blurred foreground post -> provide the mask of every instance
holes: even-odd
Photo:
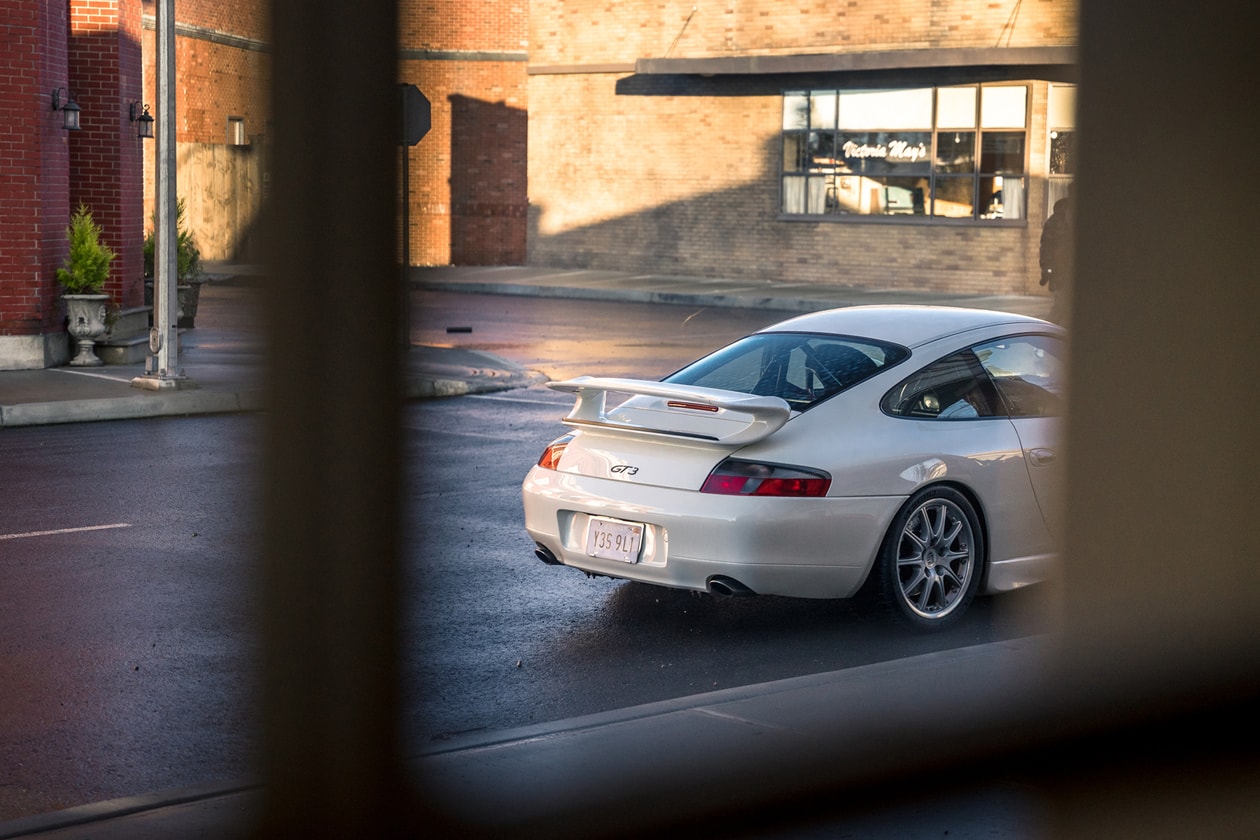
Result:
[[[396,105],[396,3],[348,4],[335,0],[272,0],[274,149],[273,190],[268,219],[269,270],[265,319],[270,337],[263,565],[265,672],[262,679],[266,808],[258,836],[383,837],[400,834],[405,786],[397,739],[399,543],[400,399],[395,277],[397,128]]]

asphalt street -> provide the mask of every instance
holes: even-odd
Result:
[[[452,821],[484,833],[510,831],[521,836],[582,836],[581,827],[613,813],[624,814],[621,830],[705,818],[707,802],[680,794],[676,779],[706,774],[728,794],[742,791],[744,806],[781,801],[806,767],[829,765],[840,744],[858,775],[915,767],[934,728],[929,718],[909,724],[905,710],[887,702],[925,679],[938,684],[937,704],[973,710],[954,732],[973,735],[980,751],[1001,750],[985,737],[1004,710],[1035,708],[1047,649],[1043,641],[1030,639],[932,653],[910,659],[725,690],[514,730],[454,738],[416,761],[415,772],[430,783]],[[198,389],[158,395],[131,386],[136,370],[0,372],[0,421],[5,426],[266,409],[259,376],[264,350],[249,323],[218,328],[208,316],[189,339],[183,356],[198,381]],[[1046,314],[1050,301],[1042,296],[962,298],[798,286],[564,270],[503,268],[417,270],[412,279],[415,288],[548,297],[567,297],[798,311],[869,302],[946,303]],[[247,824],[262,791],[245,781],[95,803],[0,824],[0,838],[24,836],[62,837],[225,836]],[[488,393],[538,381],[537,374],[494,352],[428,344],[409,353],[406,370],[407,397]],[[1037,836],[1043,817],[1034,798],[979,785],[954,802],[946,823]],[[870,817],[868,836],[940,836],[941,817],[903,810]],[[266,280],[248,267],[217,265],[215,279],[226,300]],[[768,779],[764,770],[786,759],[793,767]],[[645,795],[660,805],[649,812],[635,807]],[[491,814],[481,806],[486,800],[501,804]],[[838,701],[848,711],[835,716]]]

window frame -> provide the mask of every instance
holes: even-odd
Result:
[[[973,347],[969,346],[948,353],[929,362],[902,379],[886,392],[880,401],[880,411],[891,418],[923,422],[965,422],[1003,419],[1009,416],[990,375],[974,352]],[[970,415],[942,415],[950,407],[937,404],[935,414],[912,413],[911,406],[922,401],[930,391],[939,391],[947,386],[959,399],[978,387],[988,407],[987,412]],[[970,386],[960,389],[956,383],[964,382],[963,378],[943,379],[928,386],[929,374],[935,367],[946,366],[960,366],[967,373]]]
[[[834,87],[785,88],[781,91],[780,162],[777,219],[783,221],[914,224],[1023,227],[1028,225],[1030,173],[1032,85],[1028,82],[1019,83],[948,85],[927,87],[874,89]],[[930,127],[843,128],[841,97],[869,94],[895,94],[915,91],[930,91]],[[874,180],[866,172],[856,172],[837,155],[841,136],[913,135],[919,142],[925,134],[930,140],[921,159],[908,154],[910,172],[895,172],[896,163],[887,163]],[[985,124],[985,90],[1023,89],[1022,125]],[[988,137],[996,137],[1019,134],[1018,170],[981,171]],[[957,134],[969,133],[972,147],[966,172],[940,164],[941,137]],[[1001,206],[1002,216],[991,216],[992,202],[981,207],[983,182],[1004,179],[1000,188],[988,190],[987,195],[1003,193],[1006,178],[1020,183],[1014,216]],[[956,92],[973,90],[969,128],[954,120],[943,120],[940,112],[942,91]],[[856,193],[860,211],[864,192],[874,192],[869,202],[876,203],[879,188],[865,190],[864,181],[885,185],[880,213],[843,211],[840,192],[855,190],[851,179],[860,179]],[[948,214],[940,191],[950,181],[969,187],[970,214]],[[819,111],[832,120],[830,125],[813,124]],[[811,149],[819,149],[823,154],[811,161]],[[801,207],[800,212],[786,210],[789,203]],[[814,104],[831,99],[825,108]]]
[[[1049,216],[1056,202],[1067,195],[1075,178],[1075,157],[1074,150],[1077,131],[1075,115],[1077,84],[1051,83],[1047,90],[1047,115],[1045,145],[1046,173],[1047,182],[1045,214]],[[1066,150],[1061,157],[1067,164],[1064,169],[1056,171],[1058,157],[1055,146],[1059,134],[1065,132],[1071,135],[1070,142],[1065,143]]]
[[[923,422],[952,422],[999,419],[1048,418],[1064,416],[1063,381],[1067,375],[1062,360],[1066,353],[1065,339],[1061,336],[1042,332],[1023,332],[984,339],[936,358],[917,368],[888,389],[881,398],[879,404],[881,412],[890,418]],[[1056,373],[1060,392],[1042,388],[1054,396],[1058,411],[1038,412],[1019,412],[1012,403],[1009,390],[1003,387],[985,359],[981,358],[978,351],[993,345],[1005,342],[1018,342],[1027,340],[1045,341],[1057,344],[1058,353],[1052,354],[1060,363]],[[964,359],[972,377],[981,388],[990,408],[990,413],[971,416],[941,416],[940,412],[946,407],[938,406],[936,415],[904,413],[893,405],[902,406],[921,397],[928,389],[919,388],[908,395],[897,393],[905,391],[910,384],[922,379],[927,371],[957,358]]]
[[[1066,413],[1065,396],[1066,360],[1067,350],[1064,338],[1043,333],[1022,333],[988,340],[972,345],[968,348],[977,358],[999,397],[1004,411],[1004,415],[1012,419],[1064,417]],[[1028,379],[1024,370],[1013,376],[1001,376],[994,372],[988,359],[981,355],[981,351],[1002,343],[1026,343],[1034,345],[1034,352],[1041,350],[1050,354],[1054,361],[1054,372],[1046,380],[1054,387],[1046,387]],[[1021,389],[1010,387],[1017,382],[1024,386],[1022,394],[1018,393]],[[1043,406],[1053,406],[1053,410],[1043,410]],[[1029,402],[1026,397],[1035,397],[1035,401]],[[1035,405],[1039,410],[1027,410]]]

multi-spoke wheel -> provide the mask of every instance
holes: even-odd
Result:
[[[974,509],[962,494],[948,487],[933,487],[921,491],[910,499],[895,519],[881,549],[879,573],[881,600],[915,628],[930,631],[943,629],[957,622],[973,599],[979,583],[984,555],[982,533]]]

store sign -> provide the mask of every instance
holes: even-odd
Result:
[[[860,143],[850,140],[843,144],[842,151],[845,158],[850,160],[859,159],[876,159],[885,160],[891,163],[913,163],[927,158],[929,153],[927,146],[923,142],[913,143],[902,140],[891,140],[885,143]]]

